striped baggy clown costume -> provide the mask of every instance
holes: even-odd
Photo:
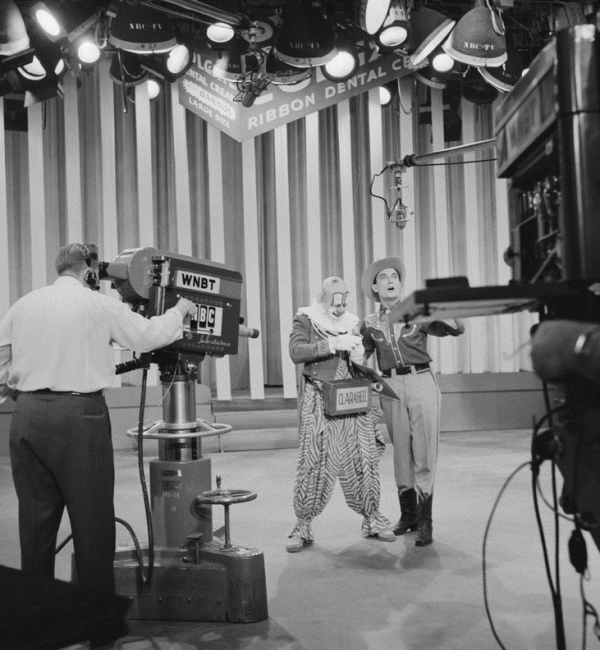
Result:
[[[349,355],[362,360],[363,349],[360,337],[351,332],[359,322],[358,316],[345,311],[348,290],[340,278],[328,278],[324,283],[319,299],[309,307],[300,309],[294,319],[289,348],[292,360],[297,364],[303,364],[299,394],[299,453],[294,491],[293,505],[297,521],[289,534],[288,551],[292,552],[300,550],[314,539],[311,527],[312,520],[321,513],[331,497],[338,478],[346,501],[351,509],[363,516],[362,533],[365,537],[373,536],[384,541],[394,541],[391,523],[379,512],[380,486],[378,463],[385,446],[373,412],[330,417],[325,415],[322,388],[323,381],[349,378]]]

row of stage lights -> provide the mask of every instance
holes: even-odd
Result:
[[[244,14],[230,14],[198,0],[120,0],[97,2],[86,0],[49,0],[29,6],[29,30],[15,0],[3,0],[0,6],[0,96],[24,91],[25,106],[57,94],[60,78],[70,69],[77,77],[94,69],[104,57],[111,56],[110,76],[125,89],[148,81],[151,99],[159,94],[162,81],[174,82],[191,66],[194,51],[212,51],[214,59],[213,75],[237,85],[237,99],[248,108],[269,84],[297,84],[310,78],[317,66],[330,81],[343,82],[353,77],[359,66],[358,41],[371,39],[380,53],[404,52],[415,69],[414,77],[428,87],[443,88],[456,79],[467,89],[466,98],[477,103],[491,102],[499,93],[511,90],[525,68],[519,48],[507,41],[500,0],[474,0],[474,7],[457,21],[425,6],[420,0],[350,0],[346,2],[298,0],[284,4],[276,17],[256,20]],[[172,15],[203,25],[184,34],[176,32]],[[582,22],[577,15],[572,22]]]
[[[78,77],[90,72],[106,57],[111,57],[110,74],[114,82],[126,89],[147,82],[151,100],[160,94],[161,82],[172,82],[184,74],[192,63],[193,51],[188,38],[176,32],[173,22],[148,8],[119,1],[106,4],[84,0],[73,3],[61,1],[35,2],[29,9],[29,27],[14,0],[4,0],[0,6],[0,96],[21,93],[25,94],[25,106],[50,98],[60,92],[60,80],[69,70]]]
[[[458,22],[413,0],[361,0],[353,3],[354,12],[339,8],[340,3],[299,2],[288,8],[279,27],[265,20],[245,28],[220,22],[210,25],[205,33],[208,47],[221,53],[212,70],[215,76],[238,83],[242,102],[250,105],[269,83],[298,83],[310,77],[314,67],[319,67],[324,77],[335,82],[343,82],[355,75],[360,65],[357,43],[362,38],[371,38],[379,53],[404,52],[415,69],[415,78],[430,87],[443,88],[452,80],[464,81],[467,88],[466,98],[481,104],[493,100],[500,91],[507,92],[514,86],[524,67],[517,49],[513,47],[509,58],[501,12],[493,0],[475,0],[474,7]],[[391,101],[389,89],[382,87],[382,104]],[[480,86],[489,88],[489,92],[482,92]]]

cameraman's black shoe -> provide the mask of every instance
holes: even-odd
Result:
[[[411,488],[403,491],[398,490],[401,513],[401,517],[394,527],[393,531],[395,535],[400,536],[408,532],[417,530],[419,517],[418,515],[417,498],[415,490]]]
[[[420,505],[420,512],[417,533],[417,537],[415,545],[421,547],[429,545],[433,542],[432,531],[432,495],[430,494]]]

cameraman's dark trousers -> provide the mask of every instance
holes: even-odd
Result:
[[[113,567],[115,544],[114,496],[114,461],[109,413],[102,393],[62,393],[43,390],[17,395],[10,431],[10,452],[14,482],[19,502],[19,527],[21,551],[21,569],[25,572],[54,577],[55,557],[58,530],[65,507],[70,519],[78,581],[81,586],[104,594],[115,594]]]

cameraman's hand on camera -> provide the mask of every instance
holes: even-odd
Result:
[[[175,306],[180,312],[184,319],[188,316],[192,316],[196,314],[196,307],[195,303],[187,299],[183,298],[179,298],[179,299]]]
[[[538,326],[532,339],[531,357],[535,372],[544,380],[552,382],[563,382],[571,377],[582,376],[595,383],[600,383],[600,326],[591,323],[561,320],[543,322]]]
[[[344,351],[352,352],[359,344],[362,348],[362,337],[352,334],[341,334],[330,338],[329,339],[329,344],[331,352],[334,353],[338,351]]]

